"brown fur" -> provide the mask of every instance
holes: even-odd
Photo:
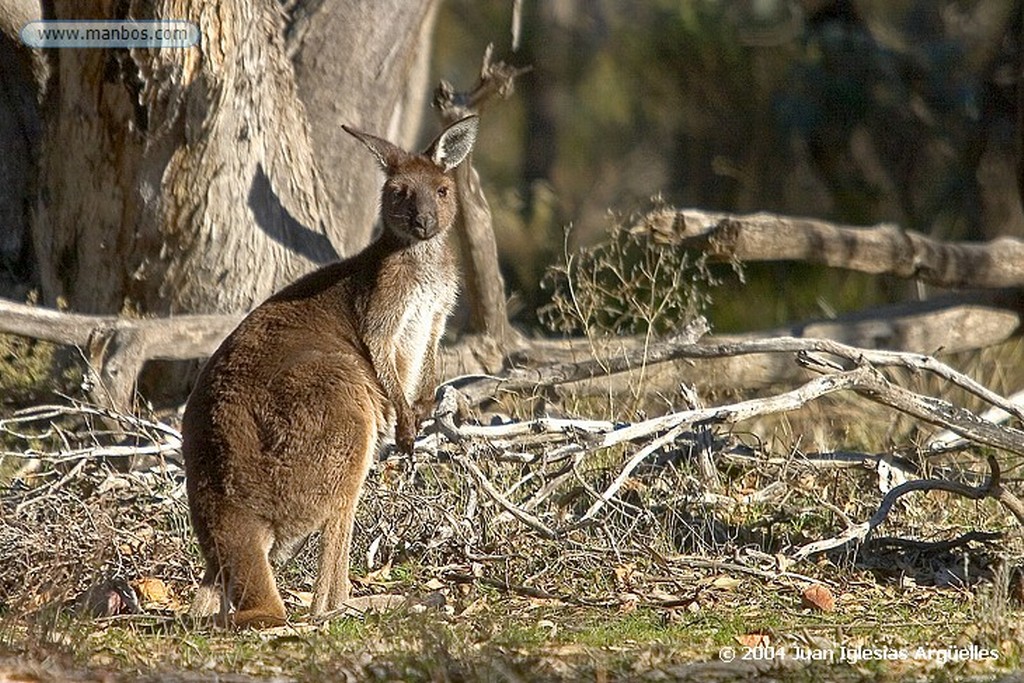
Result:
[[[451,170],[469,152],[476,132],[476,119],[467,119],[448,128],[423,155],[411,155],[380,139],[347,128],[375,154],[388,176],[382,192],[383,233],[362,253],[309,274],[268,299],[245,318],[207,362],[190,397],[183,419],[183,445],[191,519],[207,565],[192,613],[203,615],[235,608],[233,624],[266,625],[283,623],[286,615],[271,569],[271,561],[288,558],[313,531],[322,531],[322,549],[312,608],[314,614],[336,609],[349,597],[348,564],[354,513],[365,476],[383,438],[394,423],[399,450],[411,453],[418,424],[433,400],[437,346],[457,292],[457,268],[447,234],[456,214],[456,195]]]

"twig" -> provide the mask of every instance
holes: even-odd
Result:
[[[44,499],[78,476],[84,468],[87,461],[83,459],[77,462],[65,475],[58,480],[38,490],[34,490],[25,495],[24,497],[15,508],[15,515],[20,514],[25,507],[34,502]]]
[[[454,460],[470,471],[481,488],[506,511],[525,524],[547,538],[554,539],[561,535],[547,526],[536,517],[513,504],[501,493],[472,460],[463,455],[457,455]]]
[[[680,424],[726,423],[731,424],[758,416],[797,409],[818,398],[838,391],[852,389],[869,369],[858,368],[849,371],[818,377],[793,390],[765,398],[753,399],[723,406],[694,410],[681,411],[639,422],[607,433],[600,444],[605,447],[645,437]]]
[[[688,424],[684,423],[676,426],[663,435],[657,438],[638,450],[626,464],[615,479],[601,495],[579,519],[577,525],[592,518],[608,501],[612,499],[641,462],[667,445],[672,443],[681,435]]]
[[[34,406],[16,411],[12,417],[0,419],[0,430],[6,430],[11,425],[53,420],[58,417],[69,416],[97,417],[111,420],[138,429],[151,429],[169,436],[180,444],[181,432],[162,422],[148,420],[129,413],[116,411],[105,407],[87,404],[65,396],[71,405],[47,404]]]
[[[863,543],[871,532],[885,520],[896,500],[903,495],[915,491],[926,491],[937,490],[949,492],[975,500],[992,497],[1000,501],[1013,513],[1020,523],[1024,523],[1024,509],[1015,497],[1008,503],[1001,497],[1004,493],[1000,484],[1000,473],[998,462],[992,455],[988,459],[991,472],[989,482],[979,487],[974,487],[947,480],[927,479],[907,481],[891,489],[884,497],[878,509],[868,521],[851,526],[844,532],[832,538],[806,544],[797,549],[793,556],[799,559],[843,546],[855,541]]]
[[[147,446],[99,446],[61,450],[56,453],[49,453],[33,450],[27,450],[22,452],[8,451],[0,451],[0,456],[30,460],[65,461],[74,460],[101,460],[115,458],[126,458],[136,456],[155,455],[163,455],[180,452],[180,444],[161,443]]]

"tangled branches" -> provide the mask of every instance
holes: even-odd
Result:
[[[669,351],[678,357],[710,357],[716,354],[785,353],[816,375],[791,391],[710,407],[698,404],[632,422],[554,417],[486,420],[470,406],[501,392],[557,383],[576,374],[564,364],[494,377],[460,380],[462,390],[443,387],[435,415],[419,438],[412,459],[385,450],[368,479],[358,514],[355,547],[365,570],[362,592],[380,591],[394,566],[414,566],[453,584],[474,583],[530,596],[579,604],[619,604],[624,598],[661,606],[697,598],[702,577],[726,574],[785,584],[830,583],[834,579],[809,559],[854,557],[882,524],[924,547],[936,536],[975,526],[1006,526],[1009,516],[1024,522],[1024,506],[1013,492],[992,449],[1024,455],[1024,431],[997,424],[953,404],[900,387],[885,372],[892,365],[931,374],[1001,409],[1006,417],[1020,420],[1020,408],[931,357],[858,349],[823,340],[775,339],[717,346],[677,342]],[[114,577],[130,582],[154,575],[188,592],[200,564],[188,530],[178,432],[169,425],[78,404],[43,406],[0,420],[0,436],[15,447],[3,452],[5,478],[0,546],[4,603],[27,610],[68,602]],[[753,435],[739,431],[740,424],[765,415],[786,413],[845,391],[953,431],[972,448],[984,448],[988,476],[964,468],[944,445],[880,453],[774,451]],[[903,497],[913,491],[935,491],[998,503],[953,517],[947,502]],[[310,588],[315,550],[310,546],[282,573],[285,586],[299,593]],[[933,546],[936,552],[999,541],[1001,534],[972,529]],[[875,484],[883,490],[882,500],[872,503],[864,493]]]

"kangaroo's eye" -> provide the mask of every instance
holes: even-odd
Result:
[[[449,189],[447,186],[442,186],[437,189],[437,195],[442,198],[448,197]]]

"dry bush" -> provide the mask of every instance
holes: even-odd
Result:
[[[623,600],[658,605],[691,598],[702,577],[726,574],[781,585],[819,581],[840,587],[857,567],[867,567],[894,580],[910,575],[917,583],[966,587],[992,576],[994,566],[1018,566],[1024,556],[1018,536],[1003,541],[993,532],[930,547],[927,542],[953,540],[966,529],[1003,530],[1009,522],[993,502],[973,503],[934,493],[908,497],[881,530],[887,538],[829,553],[832,562],[794,564],[788,558],[795,548],[870,516],[877,504],[879,475],[869,466],[893,454],[858,454],[842,467],[815,453],[771,452],[754,434],[723,430],[685,430],[637,467],[619,492],[591,517],[583,519],[601,491],[613,481],[631,452],[624,446],[588,453],[586,434],[566,432],[554,442],[538,435],[500,446],[493,439],[452,444],[433,431],[424,436],[414,459],[393,457],[378,461],[368,480],[358,514],[354,552],[357,592],[428,591],[419,584],[426,576],[576,604],[621,605]],[[202,567],[188,524],[177,435],[170,427],[75,404],[34,410],[0,422],[7,439],[22,439],[24,448],[4,453],[25,465],[4,483],[0,551],[2,610],[9,615],[39,616],[80,607],[100,591],[102,613],[109,594],[155,576],[171,587],[170,601],[141,608],[146,611],[171,615],[187,602]],[[315,540],[280,572],[285,590],[309,591],[315,573]],[[551,538],[515,518],[479,484],[480,474],[509,502],[556,532]],[[712,455],[713,473],[700,467],[701,453]],[[130,595],[119,609],[133,612]]]
[[[182,470],[173,459],[178,443],[172,430],[161,425],[76,404],[68,404],[28,409],[0,422],[7,448],[1,455],[6,475],[1,499],[4,523],[0,525],[0,564],[6,568],[0,576],[0,595],[3,611],[34,614],[72,606],[106,585],[125,592],[124,585],[150,576],[176,583],[192,583],[196,577],[195,554],[190,534]],[[20,441],[21,448],[10,447]]]
[[[700,315],[711,302],[710,290],[721,282],[710,272],[706,255],[681,250],[653,239],[649,232],[631,230],[627,227],[639,223],[638,214],[630,217],[613,217],[604,240],[594,245],[580,248],[573,253],[569,246],[571,231],[566,231],[562,263],[548,268],[540,287],[551,292],[551,302],[538,310],[540,321],[553,331],[571,334],[582,333],[598,336],[648,334],[657,336],[671,333]]]

